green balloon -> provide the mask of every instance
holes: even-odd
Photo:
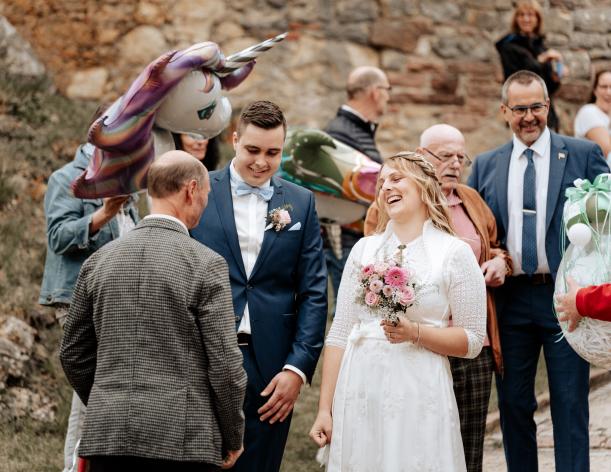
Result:
[[[586,211],[585,211],[588,223],[595,229],[604,233],[609,233],[611,229],[611,199],[609,195],[605,193],[601,193],[597,192],[589,196],[586,201]]]

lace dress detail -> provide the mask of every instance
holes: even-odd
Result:
[[[325,344],[345,349],[335,391],[333,410],[333,433],[328,466],[329,471],[377,471],[434,472],[465,471],[465,466],[458,415],[447,357],[407,342],[393,345],[387,341],[379,324],[381,319],[356,301],[359,285],[359,271],[363,265],[387,259],[400,244],[390,226],[384,234],[361,239],[354,247],[347,261],[337,299],[336,315]],[[468,244],[438,230],[427,221],[422,236],[408,244],[403,253],[406,264],[416,272],[421,284],[417,302],[405,312],[408,318],[429,326],[446,327],[451,312],[454,325],[464,328],[468,339],[467,358],[479,354],[485,336],[486,308],[485,284],[479,267]]]

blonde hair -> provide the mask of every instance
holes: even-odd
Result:
[[[428,216],[431,220],[433,225],[444,232],[455,235],[450,219],[446,199],[442,191],[440,183],[435,173],[434,167],[421,154],[413,152],[402,152],[385,159],[382,168],[389,167],[398,171],[405,176],[413,180],[420,189],[422,202],[425,204]],[[384,232],[390,218],[386,210],[384,201],[381,197],[380,189],[383,182],[379,179],[376,188],[376,203],[378,207],[379,215],[376,232]]]
[[[543,14],[542,9],[539,3],[535,0],[522,0],[517,2],[512,16],[511,23],[511,31],[516,34],[520,34],[521,32],[518,26],[517,17],[520,12],[527,11],[534,11],[537,18],[537,24],[534,30],[534,32],[537,36],[541,36],[543,33]]]

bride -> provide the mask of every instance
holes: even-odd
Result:
[[[485,336],[486,298],[484,278],[469,246],[455,236],[450,224],[444,198],[432,166],[419,154],[407,152],[389,158],[380,171],[377,202],[380,209],[378,234],[361,239],[350,252],[338,294],[336,314],[325,344],[321,389],[318,414],[309,436],[321,447],[329,444],[328,471],[446,472],[466,470],[458,414],[447,356],[474,358],[480,351]],[[405,308],[397,323],[379,299],[392,297],[384,278],[370,285],[366,274],[379,273],[390,266],[407,268],[412,289],[402,289],[408,296],[400,301]],[[451,315],[452,326],[447,325]]]

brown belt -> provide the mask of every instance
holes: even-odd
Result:
[[[551,274],[545,273],[538,273],[530,275],[522,274],[517,276],[511,277],[511,278],[520,283],[532,285],[542,285],[554,283]]]
[[[237,333],[237,336],[238,346],[248,346],[251,342],[251,335],[246,333]]]

